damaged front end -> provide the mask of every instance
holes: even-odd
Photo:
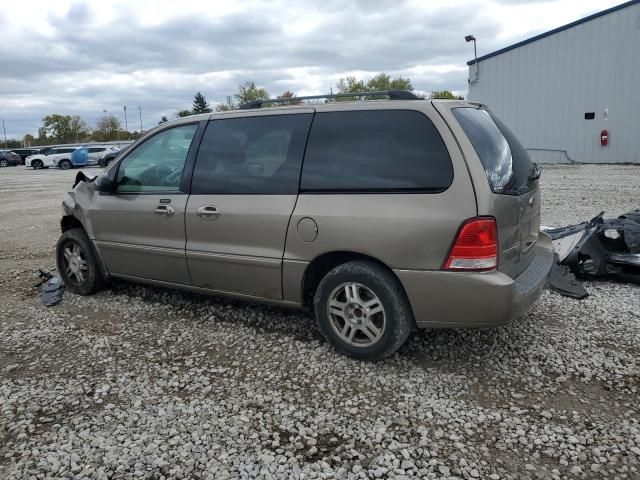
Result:
[[[615,219],[605,219],[602,212],[587,222],[560,228],[542,228],[552,239],[556,261],[549,278],[550,285],[562,293],[575,298],[583,298],[589,294],[577,281],[575,277],[584,278],[598,277],[640,283],[640,209],[636,209]]]

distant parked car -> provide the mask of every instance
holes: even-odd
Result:
[[[43,152],[30,156],[26,158],[25,165],[31,167],[35,170],[43,168],[56,167],[63,169],[70,169],[73,165],[70,159],[71,153],[75,151],[78,147],[53,147]]]
[[[21,164],[21,160],[20,156],[12,151],[6,150],[0,150],[0,167],[16,166]]]
[[[22,149],[13,149],[12,151],[20,156],[21,160],[21,164],[24,165],[27,157],[33,155],[37,154],[41,152],[41,150],[32,148],[24,148]]]
[[[113,159],[118,154],[120,150],[114,146],[92,146],[88,148],[89,158],[89,165],[98,165],[103,166],[102,162],[105,157],[109,155],[113,155]]]
[[[130,146],[127,146],[123,148],[114,152],[111,152],[102,157],[98,164],[103,168],[107,166],[120,155],[124,154]]]
[[[35,169],[43,168],[56,167],[64,170],[76,167],[98,165],[103,157],[107,154],[114,153],[118,151],[117,147],[101,145],[97,146],[84,146],[66,147],[51,147],[27,158],[25,164]],[[88,155],[84,156],[72,154],[81,148],[86,150]]]

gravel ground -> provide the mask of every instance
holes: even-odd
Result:
[[[162,289],[123,283],[92,297],[81,298],[67,292],[61,305],[47,309],[40,304],[34,271],[41,266],[52,270],[61,199],[76,172],[36,171],[14,168],[0,170],[0,239],[0,478],[296,478],[479,478],[483,479],[588,478],[640,478],[640,287],[612,282],[587,282],[591,297],[579,302],[548,291],[527,315],[507,327],[487,330],[435,330],[417,332],[397,354],[380,363],[362,363],[337,355],[322,339],[311,316],[304,312],[239,303]],[[560,225],[584,220],[603,210],[613,216],[640,205],[640,166],[556,166],[545,168],[542,179],[544,197],[543,224]]]

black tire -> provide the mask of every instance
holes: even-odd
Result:
[[[100,270],[98,260],[92,245],[83,228],[74,228],[66,231],[59,238],[56,249],[56,254],[58,271],[66,286],[66,288],[79,295],[89,295],[101,290],[106,286],[106,282]],[[83,270],[83,281],[69,272],[69,262],[64,255],[67,248],[73,250],[78,246],[81,258],[86,262],[86,270]]]
[[[314,308],[319,327],[324,337],[338,352],[359,360],[372,361],[380,360],[392,354],[405,342],[415,325],[411,307],[401,284],[389,269],[372,261],[351,261],[338,266],[325,275],[318,286],[314,298]],[[347,307],[337,316],[329,313],[329,302],[341,288],[357,283],[363,294],[368,292],[377,298],[368,302],[378,301],[383,308],[382,317],[378,316],[378,320],[371,320],[378,323],[379,338],[372,344],[355,345],[343,339],[336,329],[341,327],[336,325],[347,310]],[[363,338],[363,342],[372,341],[360,326],[355,326],[356,331],[353,341],[357,341],[359,335]],[[368,322],[368,309],[355,309],[356,315],[363,318],[354,320]],[[343,324],[347,324],[346,315]]]
[[[42,169],[43,167],[43,162],[40,160],[33,160],[31,163],[31,167],[35,170]]]
[[[0,167],[8,167],[9,165],[9,164],[8,160],[4,159],[0,159]]]
[[[58,162],[58,168],[63,170],[67,170],[73,168],[73,165],[70,160],[64,159],[63,159]]]

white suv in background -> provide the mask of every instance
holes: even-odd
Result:
[[[68,162],[66,165],[72,166],[70,158],[71,158],[71,153],[75,151],[78,147],[54,147],[42,153],[30,156],[25,159],[25,164],[27,167],[31,167],[35,170],[43,168],[58,167],[59,163],[64,160]]]
[[[62,169],[68,169],[77,166],[85,166],[98,165],[100,160],[106,155],[119,150],[118,147],[101,145],[99,146],[93,145],[91,146],[59,147],[52,148],[42,153],[37,154],[26,158],[25,165],[34,169],[54,167],[58,167]],[[88,151],[88,163],[79,165],[74,164],[72,160],[71,155],[74,151],[82,147],[87,147]]]

